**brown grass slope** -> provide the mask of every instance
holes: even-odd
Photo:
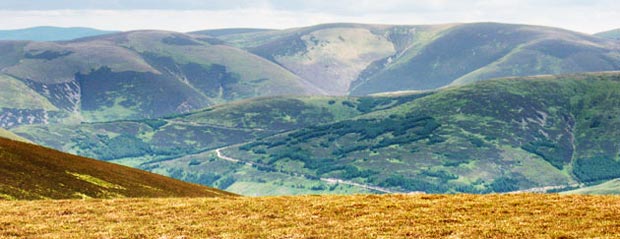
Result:
[[[159,175],[127,167],[76,156],[35,145],[0,138],[0,199],[49,199],[95,198],[150,197],[211,197],[233,195],[226,192],[198,185],[183,182]]]
[[[620,233],[620,198],[615,196],[573,196],[521,194],[517,195],[385,195],[272,197],[251,198],[247,197],[222,198],[164,199],[77,200],[0,202],[0,238],[234,238],[617,238]]]
[[[0,138],[5,138],[13,140],[22,142],[31,143],[30,141],[11,132],[5,129],[1,128],[0,129]]]

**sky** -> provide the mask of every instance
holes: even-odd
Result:
[[[36,26],[91,27],[106,30],[121,30],[152,29],[169,30],[183,32],[208,29],[229,28],[264,28],[281,29],[337,22],[419,25],[429,24],[481,22],[498,22],[553,26],[586,33],[593,33],[620,28],[620,2],[616,0],[372,0],[330,0],[326,1],[312,0],[259,0],[251,1],[229,0],[0,0],[0,29],[16,29]]]

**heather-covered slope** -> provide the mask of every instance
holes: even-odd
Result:
[[[232,194],[203,186],[187,183],[135,169],[67,154],[43,147],[2,138],[0,138],[0,170],[2,177],[0,177],[0,199],[51,199],[88,198],[155,197],[210,197],[231,196]]]

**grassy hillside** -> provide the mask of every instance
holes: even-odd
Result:
[[[616,70],[620,69],[619,46],[612,41],[561,29],[533,26],[490,23],[474,23],[454,26],[434,36],[430,42],[419,48],[412,48],[413,52],[405,52],[401,58],[392,59],[392,63],[376,73],[359,79],[350,94],[367,94],[387,91],[433,89],[455,84],[461,84],[500,77],[515,76],[529,76],[533,75]]]
[[[344,94],[361,95],[391,91],[436,89],[453,84],[461,84],[500,77],[619,70],[620,66],[620,49],[614,41],[561,29],[536,26],[489,23],[420,26],[367,25],[361,24],[327,24],[295,29],[231,33],[218,36],[222,41],[235,46],[241,47],[281,65],[331,94],[346,95]]]
[[[602,195],[609,195],[620,194],[620,179],[614,179],[595,185],[581,188],[573,190],[562,192],[562,194],[579,194]]]
[[[58,27],[42,26],[40,27],[36,27],[23,29],[7,30],[0,30],[0,40],[17,40],[40,41],[56,41],[71,40],[79,38],[107,34],[115,32],[113,31],[106,31],[95,29],[90,28],[74,27],[64,28],[66,27]]]
[[[31,144],[0,138],[0,171],[2,175],[0,179],[0,198],[9,200],[20,199],[59,199],[82,198],[113,198],[136,197],[205,197],[228,196],[233,194],[202,186],[187,183],[135,169],[71,155]]]
[[[314,125],[334,122],[347,119],[380,109],[384,109],[396,106],[424,96],[420,94],[397,97],[272,97],[251,99],[217,106],[186,114],[150,120],[128,121],[118,121],[102,123],[86,123],[75,125],[32,125],[16,127],[13,131],[40,144],[66,152],[146,169],[159,173],[188,181],[224,188],[232,185],[232,191],[251,195],[313,193],[324,192],[339,193],[366,192],[366,190],[348,191],[338,191],[339,187],[304,178],[295,177],[282,173],[260,171],[255,168],[217,159],[212,153],[201,154],[206,151],[230,145],[248,142],[260,137],[265,137],[286,131]],[[287,185],[273,184],[280,181]],[[222,184],[226,179],[230,182]],[[306,185],[302,189],[299,185]]]
[[[56,117],[68,117],[68,113],[64,112],[56,107],[51,101],[30,87],[25,83],[11,76],[0,74],[0,127],[8,128],[23,124],[37,124],[54,122]]]
[[[311,193],[400,192],[414,191],[483,193],[512,191],[596,182],[620,177],[619,147],[611,142],[617,137],[620,123],[615,115],[620,111],[620,80],[617,73],[592,74],[499,79],[419,94],[405,93],[362,98],[348,97],[314,97],[262,98],[214,107],[198,112],[155,120],[110,122],[72,126],[26,126],[15,128],[14,132],[32,141],[70,152],[133,166],[184,180],[217,187],[248,195],[298,194]]]
[[[15,100],[21,104],[3,107],[0,113],[12,115],[0,122],[1,127],[13,127],[21,124],[44,123],[48,121],[82,122],[153,118],[172,114],[185,113],[208,106],[236,100],[261,96],[321,94],[319,90],[284,68],[241,49],[224,45],[217,39],[205,36],[192,36],[179,33],[156,31],[135,31],[84,38],[67,42],[30,42],[0,41],[0,53],[4,56],[0,63],[0,71],[4,74],[0,79],[0,83],[11,86],[0,88],[0,95]],[[28,94],[15,94],[15,92],[25,92]]]
[[[620,49],[614,40],[546,27],[489,23],[413,26],[349,24],[338,23],[283,30],[241,29],[225,29],[187,33],[156,31],[135,31],[101,35],[59,42],[0,41],[0,84],[4,86],[0,88],[0,127],[9,128],[24,124],[95,122],[157,118],[167,115],[191,112],[205,107],[254,97],[292,95],[362,95],[392,91],[433,89],[498,77],[620,70]],[[18,103],[10,106],[5,99],[13,100]]]
[[[111,160],[153,155],[167,158],[250,141],[258,137],[263,137],[294,129],[343,120],[379,109],[393,107],[421,96],[412,96],[386,98],[376,97],[357,98],[337,97],[272,97],[251,99],[212,107],[190,113],[156,119],[125,121],[117,121],[97,123],[37,125],[28,125],[15,128],[11,130],[36,142],[60,150],[98,159]],[[56,136],[63,135],[62,139]]]
[[[0,237],[7,238],[41,237],[62,238],[276,238],[511,238],[614,238],[620,231],[620,207],[616,196],[568,196],[523,194],[519,195],[487,195],[483,196],[467,195],[384,195],[277,197],[253,198],[172,199],[73,200],[32,202],[28,201],[0,202]]]
[[[374,68],[381,67],[396,56],[401,54],[406,49],[417,48],[440,30],[448,26],[396,26],[335,23],[278,31],[266,31],[223,35],[218,38],[230,44],[247,49],[252,52],[285,67],[330,94],[343,95],[348,94],[353,82],[362,75],[374,74]]]
[[[620,109],[620,79],[618,74],[581,75],[494,80],[461,87],[453,87],[389,109],[377,111],[355,118],[334,123],[314,126],[260,139],[255,142],[222,150],[225,156],[255,163],[267,169],[276,169],[324,178],[337,178],[404,191],[449,192],[504,192],[546,186],[567,185],[579,182],[589,182],[620,177],[618,146],[612,143],[618,134],[619,118],[615,116]]]

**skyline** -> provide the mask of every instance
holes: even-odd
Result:
[[[61,0],[52,2],[39,0],[29,1],[5,0],[0,3],[0,13],[5,21],[0,22],[0,29],[18,29],[38,26],[89,27],[106,30],[122,30],[155,29],[185,32],[208,29],[229,28],[261,28],[282,29],[315,25],[324,23],[347,22],[376,24],[423,25],[452,23],[495,22],[548,26],[561,28],[586,33],[595,33],[620,28],[620,5],[611,0],[584,1],[580,0],[553,0],[542,3],[532,0],[474,0],[466,1],[444,0],[424,0],[415,2],[399,0],[372,1],[364,0],[360,1],[344,0],[334,2],[293,0],[289,1],[261,0],[256,1],[222,0],[203,1],[193,0],[182,0],[178,1],[164,0],[151,1],[137,0],[123,1],[117,0],[103,1],[87,0],[83,1]]]

